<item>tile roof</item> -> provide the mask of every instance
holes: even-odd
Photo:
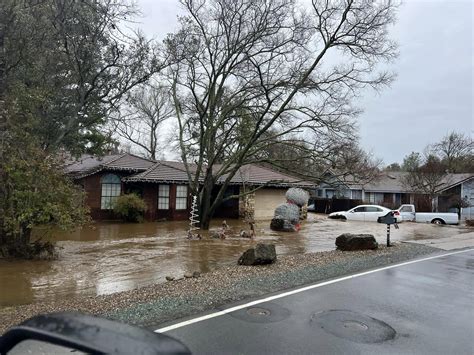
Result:
[[[180,168],[172,165],[167,162],[156,162],[153,166],[146,170],[142,172],[135,174],[124,179],[124,181],[132,181],[155,182],[179,182],[188,181],[188,177],[184,167]]]
[[[81,178],[98,172],[102,170],[118,170],[134,172],[138,172],[143,171],[152,166],[155,162],[151,160],[128,153],[123,153],[121,154],[116,154],[100,157],[89,155],[84,155],[66,165],[65,170],[66,174],[70,174],[75,178]]]
[[[244,183],[254,185],[264,184],[285,185],[296,185],[301,186],[314,187],[315,183],[304,181],[296,177],[290,176],[265,167],[253,164],[249,164],[241,167],[234,176],[231,180],[231,184],[240,184]],[[222,176],[222,180],[224,180],[226,176]]]
[[[274,186],[291,186],[314,187],[314,183],[306,181],[266,168],[253,164],[249,164],[240,168],[230,181],[230,185],[240,185],[244,184]],[[184,164],[180,162],[164,161],[159,161],[147,170],[123,179],[125,181],[161,182],[167,182],[180,183],[188,181],[188,176],[186,172]],[[227,175],[223,175],[217,183],[223,183]],[[190,165],[191,174],[195,171],[196,165]],[[219,169],[222,165],[216,165],[215,170]]]

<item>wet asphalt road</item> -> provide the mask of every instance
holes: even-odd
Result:
[[[185,342],[194,354],[474,354],[474,249],[465,252],[387,269],[304,291],[248,307],[226,314],[168,331],[165,333]]]

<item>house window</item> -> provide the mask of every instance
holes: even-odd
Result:
[[[158,209],[161,210],[167,210],[169,209],[169,205],[170,187],[169,185],[159,185],[158,190]]]
[[[383,199],[384,195],[383,193],[379,193],[371,192],[372,193],[368,193],[368,199],[369,203],[374,204],[379,204],[383,203]],[[366,194],[366,199],[367,197],[367,192]]]
[[[176,186],[176,210],[183,210],[187,209],[187,198],[188,200],[187,191],[187,186],[185,185],[180,185]]]
[[[361,200],[362,198],[362,191],[360,190],[352,190],[352,199],[354,199]]]
[[[121,181],[119,176],[112,174],[106,174],[101,179],[101,210],[108,210],[113,209],[116,199],[120,196],[121,190]]]

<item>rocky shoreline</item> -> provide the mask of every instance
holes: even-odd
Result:
[[[335,250],[331,251],[279,257],[275,264],[258,266],[233,266],[223,267],[195,278],[185,278],[178,280],[113,294],[93,297],[77,297],[59,301],[38,303],[0,309],[0,333],[26,319],[40,313],[75,311],[103,316],[142,326],[152,326],[220,307],[229,303],[260,296],[270,293],[378,267],[417,258],[425,255],[442,252],[441,250],[423,245],[404,243],[399,243],[390,248],[382,246],[375,250],[344,252]]]

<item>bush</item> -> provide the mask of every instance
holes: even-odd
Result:
[[[143,221],[143,215],[147,208],[145,203],[142,198],[135,194],[126,194],[118,197],[115,203],[114,208],[114,212],[124,220],[128,222],[139,222]]]
[[[466,219],[465,223],[466,223],[467,226],[474,227],[474,219]]]

